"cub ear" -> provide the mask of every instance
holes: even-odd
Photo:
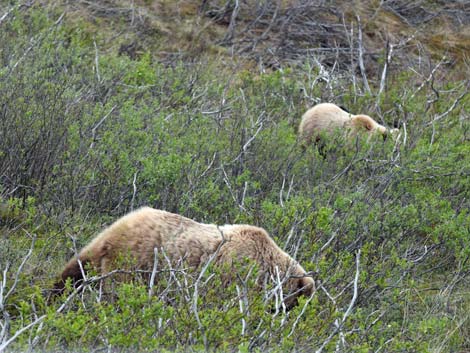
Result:
[[[374,128],[374,126],[370,118],[363,116],[362,117],[361,115],[360,120],[362,124],[365,128],[368,131],[372,131]]]

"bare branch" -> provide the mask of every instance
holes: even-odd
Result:
[[[301,312],[299,314],[293,324],[290,333],[286,336],[289,337],[293,334],[298,323],[301,318],[304,314],[306,310],[307,307],[312,300],[315,294],[316,293],[312,293],[312,294],[307,300],[302,308]]]
[[[153,296],[153,288],[155,281],[156,274],[158,265],[158,249],[156,246],[154,249],[154,262],[153,266],[150,280],[149,285],[149,298],[152,294]]]
[[[444,62],[446,60],[446,56],[443,56],[439,62],[437,64],[432,70],[430,74],[422,83],[410,97],[410,99],[414,98],[415,95],[427,84],[434,78],[434,75],[435,73]],[[414,71],[413,68],[412,71]]]
[[[242,294],[241,296],[241,291],[238,285],[236,285],[237,294],[239,298],[239,309],[241,314],[243,315],[244,313],[244,304]],[[242,323],[241,336],[243,336],[245,335],[246,325],[246,321],[244,317],[242,315],[241,321]]]
[[[235,27],[236,21],[237,15],[238,17],[239,7],[239,1],[237,0],[235,0],[235,6],[232,12],[229,27],[227,33],[224,38],[223,41],[224,42],[228,42],[232,40],[234,36]]]
[[[440,120],[444,118],[453,111],[466,95],[470,93],[469,92],[467,88],[462,94],[457,97],[447,111],[437,116],[431,121],[426,124],[426,126],[428,126],[434,124],[435,122]]]
[[[92,149],[94,145],[95,139],[96,130],[100,127],[103,122],[107,119],[117,106],[118,105],[114,105],[106,115],[92,128],[92,141],[89,147],[89,149]]]
[[[16,63],[12,65],[9,71],[9,75],[11,75],[16,68],[27,56],[30,51],[45,38],[45,34],[41,34],[30,40],[31,45],[25,50],[22,56],[18,59]],[[51,27],[51,29],[59,24],[62,20],[65,15],[65,12],[60,15],[58,19]]]
[[[221,235],[222,239],[215,252],[211,254],[209,258],[202,269],[194,285],[192,309],[195,315],[198,326],[201,331],[202,331],[204,344],[207,349],[207,338],[205,334],[205,331],[199,316],[197,303],[198,299],[198,286],[201,281],[203,276],[207,270],[207,269],[217,256],[222,246],[225,244],[226,240],[222,230],[218,227],[217,227]]]
[[[131,201],[131,205],[130,207],[132,211],[134,208],[134,204],[135,198],[137,191],[137,189],[136,180],[138,172],[137,171],[134,173],[133,184],[133,193]]]
[[[358,285],[360,270],[359,271],[361,249],[359,249],[356,255],[356,272],[355,277],[353,283],[354,287],[353,292],[353,296],[348,307],[346,311],[343,315],[341,322],[335,321],[335,329],[327,338],[322,344],[318,350],[316,350],[316,353],[321,353],[326,346],[338,332],[342,333],[341,332],[343,326],[348,317],[352,311],[358,296]],[[340,338],[344,343],[344,336],[340,336]],[[329,296],[331,300],[335,303],[334,299],[330,296]]]
[[[32,239],[30,247],[27,254],[26,254],[16,272],[14,282],[7,293],[3,299],[4,303],[13,292],[15,290],[19,280],[19,277],[23,270],[23,268],[26,263],[31,256],[33,252],[36,239],[36,235],[32,235],[26,231],[25,231]],[[2,305],[1,301],[0,305]]]
[[[367,77],[364,64],[363,57],[363,47],[361,21],[359,16],[357,14],[356,18],[358,23],[358,44],[359,58],[358,56],[359,65],[364,84],[365,90],[366,88],[367,93],[371,94],[371,90],[369,86]]]
[[[380,83],[379,91],[377,95],[376,106],[380,105],[379,104],[380,95],[384,92],[387,74],[388,65],[390,64],[394,47],[394,46],[387,41],[386,46],[386,58],[382,72]]]
[[[10,13],[14,11],[14,10],[20,6],[18,3],[16,6],[13,6],[3,14],[0,18],[0,25],[1,25],[3,21],[7,18]]]
[[[354,287],[353,296],[350,303],[348,308],[344,314],[343,316],[342,323],[344,323],[351,312],[357,299],[358,293],[358,284],[360,272],[360,261],[361,249],[358,249],[356,256],[356,272],[354,280]]]
[[[44,320],[44,319],[48,316],[44,314],[38,318],[34,321],[18,330],[15,333],[12,337],[0,345],[0,353],[4,351],[16,338],[24,332],[28,330],[32,327],[38,324]]]
[[[101,82],[101,79],[99,67],[99,58],[98,49],[96,43],[96,41],[93,41],[95,52],[95,66],[96,74],[98,82]]]

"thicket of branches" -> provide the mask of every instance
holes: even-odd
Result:
[[[303,63],[306,57],[314,58],[323,65],[341,71],[352,71],[354,75],[365,69],[376,79],[380,73],[379,61],[389,56],[394,58],[394,64],[398,67],[405,65],[418,66],[423,50],[435,46],[452,51],[457,48],[450,48],[444,39],[440,44],[434,40],[432,33],[443,35],[435,29],[443,24],[450,23],[457,33],[470,24],[470,2],[426,1],[399,1],[357,2],[353,4],[343,1],[313,1],[309,0],[284,2],[280,1],[229,1],[202,1],[200,12],[217,23],[227,27],[224,36],[218,41],[222,45],[230,47],[238,54],[255,59],[259,64],[278,68],[287,63]],[[422,33],[427,33],[428,37],[424,38]],[[434,43],[425,43],[430,39]],[[391,27],[396,31],[390,32]]]

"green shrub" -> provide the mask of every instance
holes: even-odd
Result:
[[[92,25],[83,19],[57,21],[62,7],[37,5],[16,9],[0,23],[0,108],[0,266],[2,270],[0,308],[5,335],[0,343],[45,314],[45,319],[16,338],[9,348],[13,351],[44,350],[92,351],[96,348],[112,351],[317,351],[457,351],[470,349],[467,291],[470,190],[468,182],[470,159],[467,87],[459,82],[438,82],[421,87],[411,69],[389,76],[386,90],[379,98],[361,93],[361,86],[340,75],[327,84],[320,82],[318,70],[310,64],[263,73],[229,68],[224,59],[161,62],[149,51],[135,57],[120,56],[105,34],[91,33]],[[84,291],[57,314],[61,301],[46,306],[45,296],[65,262],[107,224],[141,204],[176,212],[204,223],[248,223],[264,227],[281,246],[315,276],[319,288],[313,298],[301,298],[299,305],[288,313],[280,312],[253,281],[255,270],[244,269],[230,286],[223,287],[217,269],[209,268],[202,278],[196,302],[193,298],[198,271],[162,273],[152,296],[141,282],[117,286],[112,300],[100,299],[97,292]],[[323,151],[317,146],[300,147],[295,133],[306,106],[304,94],[312,102],[320,100],[335,101],[355,111],[369,112],[388,125],[402,124],[400,141],[360,138],[351,142],[338,135],[326,140]],[[358,295],[353,302],[355,277]]]

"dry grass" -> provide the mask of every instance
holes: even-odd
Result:
[[[313,58],[323,65],[346,71],[357,71],[359,48],[358,33],[361,28],[364,61],[368,76],[378,78],[382,69],[382,64],[388,45],[394,45],[391,70],[414,65],[424,60],[438,60],[446,55],[450,64],[447,69],[457,72],[458,77],[463,78],[467,69],[465,64],[470,46],[470,14],[468,1],[451,2],[415,0],[410,2],[398,0],[385,2],[376,0],[355,1],[352,7],[350,1],[338,0],[322,4],[310,0],[273,2],[209,0],[150,1],[146,0],[92,1],[79,0],[74,2],[63,1],[70,21],[85,21],[84,29],[92,35],[105,32],[113,33],[113,40],[103,44],[105,49],[117,50],[135,58],[146,52],[151,52],[154,57],[164,61],[179,59],[193,59],[204,55],[229,56],[244,61],[251,61],[265,68],[276,68],[293,64],[303,64],[307,58]]]

